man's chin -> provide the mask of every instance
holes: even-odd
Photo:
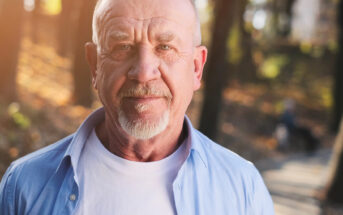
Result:
[[[120,125],[125,132],[131,136],[137,139],[142,139],[144,140],[149,139],[159,134],[165,130],[168,125],[169,121],[169,111],[165,111],[159,118],[152,117],[152,118],[146,116],[145,117],[143,113],[142,116],[134,119],[129,119],[126,115],[122,110],[120,110],[118,119]]]

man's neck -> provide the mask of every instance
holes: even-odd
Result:
[[[185,139],[187,135],[187,129],[183,127],[183,122],[177,123],[173,126],[169,126],[162,132],[151,139],[143,140],[136,139],[128,135],[117,125],[109,121],[105,119],[105,120],[96,127],[96,133],[98,137],[104,146],[111,152],[116,155],[128,160],[135,161],[145,162],[156,161],[160,160],[168,156],[174,152],[182,143]]]

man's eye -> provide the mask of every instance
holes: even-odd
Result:
[[[132,49],[132,46],[128,44],[123,44],[118,47],[116,48],[119,50],[123,51],[127,51]]]
[[[171,46],[163,44],[161,45],[159,45],[158,48],[160,50],[166,51],[171,49]]]
[[[135,53],[135,49],[134,45],[130,44],[119,44],[115,46],[112,49],[110,54],[112,59],[117,60],[122,60],[127,58],[131,56]]]
[[[133,48],[134,47],[130,44],[119,44],[115,46],[114,46],[112,50],[112,53],[116,53],[127,52],[131,51]]]

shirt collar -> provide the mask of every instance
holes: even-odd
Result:
[[[76,175],[79,159],[83,148],[86,142],[88,137],[91,133],[93,128],[97,125],[104,120],[105,116],[104,108],[102,107],[90,114],[77,130],[67,149],[59,166],[60,166],[63,160],[68,157],[70,160],[74,171],[74,175]],[[187,143],[188,143],[190,150],[190,154],[195,151],[203,163],[207,168],[207,157],[203,145],[203,137],[201,137],[198,131],[192,126],[191,122],[187,116],[185,116],[185,120],[186,128],[188,131]]]
[[[190,151],[191,155],[194,151],[197,154],[204,165],[206,167],[208,166],[208,162],[204,147],[204,144],[206,144],[206,142],[210,141],[207,137],[202,134],[192,126],[192,124],[189,118],[185,115],[185,122],[187,127],[188,133],[187,142],[190,143]],[[205,142],[204,139],[205,137],[208,141]]]
[[[103,107],[96,110],[90,114],[77,130],[73,136],[73,137],[63,157],[62,161],[61,161],[57,170],[59,169],[65,159],[70,159],[71,164],[74,172],[75,177],[76,175],[77,169],[80,156],[88,137],[91,133],[93,128],[95,128],[98,124],[104,120],[105,116]]]

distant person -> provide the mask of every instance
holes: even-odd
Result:
[[[92,74],[93,84],[103,105],[88,117],[75,133],[51,145],[13,162],[2,179],[0,187],[0,214],[5,215],[14,214],[47,215],[54,214],[143,215],[274,215],[273,204],[270,196],[259,173],[253,164],[213,142],[194,128],[185,113],[195,90],[199,90],[203,69],[207,55],[207,48],[201,45],[200,24],[193,0],[100,0],[95,8],[93,24],[93,42],[86,43],[86,55]]]
[[[281,149],[285,149],[286,147],[297,148],[301,147],[299,144],[301,140],[304,144],[304,149],[306,152],[311,154],[317,150],[319,146],[319,140],[313,135],[311,130],[305,126],[300,124],[297,120],[295,113],[296,105],[293,99],[288,99],[284,101],[284,110],[280,118],[280,123],[277,127],[276,131],[280,145]],[[285,129],[283,135],[281,132],[283,127]]]

